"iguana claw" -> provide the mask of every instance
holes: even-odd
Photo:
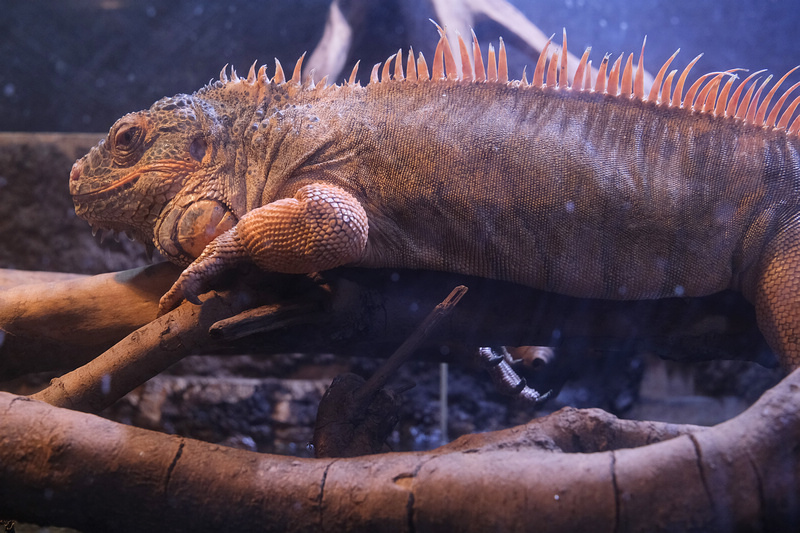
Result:
[[[185,300],[196,305],[200,305],[201,301],[198,297],[198,292],[189,288],[188,284],[197,284],[184,278],[185,271],[180,278],[175,282],[168,292],[164,294],[160,300],[158,314],[159,317],[165,314],[175,308],[180,304],[181,300]]]
[[[201,301],[198,297],[199,292],[189,288],[188,284],[196,284],[190,280],[186,280],[179,279],[161,299],[159,303],[159,309],[158,316],[162,316],[176,307],[180,304],[181,300],[185,300],[196,305],[200,305]]]
[[[199,295],[207,292],[208,286],[220,273],[236,264],[243,258],[244,254],[236,238],[236,226],[216,238],[206,246],[201,255],[183,271],[171,288],[161,299],[159,305],[159,317],[176,307],[184,299],[196,305],[201,305]]]
[[[478,356],[482,366],[488,372],[498,391],[508,396],[516,397],[532,405],[539,405],[551,397],[552,390],[542,394],[527,385],[526,380],[518,375],[507,362],[510,357],[505,347],[494,348],[488,347],[481,347],[478,351]]]

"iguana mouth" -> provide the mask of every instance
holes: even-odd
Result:
[[[118,192],[123,189],[133,185],[142,175],[152,172],[157,173],[164,173],[174,176],[178,174],[188,174],[197,170],[200,166],[198,162],[173,160],[164,160],[142,165],[125,174],[119,179],[97,189],[85,192],[77,192],[79,179],[83,171],[83,160],[79,160],[74,164],[70,174],[70,186],[72,195],[75,200],[92,199],[101,198]]]

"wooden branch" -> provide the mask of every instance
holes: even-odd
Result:
[[[796,531],[800,523],[800,507],[796,503],[800,478],[800,372],[794,372],[737,418],[708,429],[619,421],[589,412],[570,409],[497,434],[473,435],[427,453],[397,453],[348,459],[314,460],[261,455],[124,426],[94,416],[56,408],[28,399],[0,393],[0,496],[4,517],[73,527],[88,531],[140,531],[150,529],[176,531],[333,531],[412,530],[505,531],[529,529],[534,522],[537,531],[632,530],[745,530]],[[635,426],[640,434],[634,441],[676,437],[639,448],[619,449],[615,436]],[[584,453],[558,453],[558,446]]]
[[[18,287],[25,285],[57,282],[77,279],[88,278],[89,276],[81,274],[40,271],[32,271],[13,269],[0,269],[0,290]]]
[[[83,344],[89,346],[111,341],[115,342],[128,333],[155,318],[153,302],[171,286],[182,269],[169,263],[160,264],[114,273],[63,279],[67,275],[54,273],[22,273],[18,271],[0,270],[0,278],[17,281],[17,286],[7,288],[0,293],[0,322],[4,331],[15,336],[38,336],[44,333],[53,341]],[[56,278],[56,282],[30,283],[31,279],[45,279]]]
[[[434,328],[446,317],[452,312],[454,308],[467,292],[467,287],[460,285],[453,289],[445,299],[436,306],[433,310],[402,344],[387,360],[366,382],[355,394],[353,399],[356,404],[367,401],[379,389],[383,387],[391,376],[407,361],[424,340],[430,332]]]
[[[171,312],[143,326],[85,365],[61,377],[52,380],[50,386],[32,397],[53,405],[82,411],[97,412],[107,407],[132,390],[186,356],[202,348],[209,343],[209,329],[215,322],[241,312],[251,307],[255,301],[240,293],[233,296],[225,293],[212,293],[202,296],[203,304],[198,306],[186,302]]]
[[[41,273],[0,269],[0,279],[5,281],[7,288],[0,290],[0,330],[5,333],[0,344],[0,380],[12,378],[26,373],[50,370],[71,369],[85,363],[136,329],[149,322],[156,316],[158,299],[172,284],[180,272],[179,268],[167,262],[156,265],[94,276],[79,276],[56,273]]]
[[[316,457],[351,457],[384,451],[386,440],[396,424],[401,400],[399,394],[385,388],[386,384],[402,365],[407,362],[431,330],[440,322],[448,316],[467,291],[466,286],[460,285],[452,290],[447,297],[430,312],[422,322],[367,381],[354,374],[345,374],[336,377],[328,388],[319,405],[312,442]]]

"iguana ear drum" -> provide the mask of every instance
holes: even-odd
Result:
[[[189,149],[190,156],[197,161],[201,163],[205,156],[207,148],[207,142],[202,138],[196,138],[191,142]]]
[[[156,236],[157,244],[162,251],[174,258],[178,258],[190,262],[199,256],[203,250],[214,238],[235,226],[237,219],[223,204],[215,200],[206,199],[191,203],[186,209],[174,209],[170,211],[156,229]]]

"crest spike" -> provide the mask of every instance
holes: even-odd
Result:
[[[606,54],[601,62],[599,67],[594,89],[595,92],[600,93],[607,94],[606,87],[606,75],[607,67],[609,60],[610,55]]]
[[[587,61],[586,72],[585,70],[584,79],[583,90],[588,91],[592,91],[592,82],[591,78],[592,74],[592,61],[591,59]]]
[[[619,95],[619,78],[622,58],[625,56],[622,53],[614,63],[609,74],[607,85],[607,93],[613,95]]]
[[[417,81],[416,65],[415,65],[413,48],[410,46],[409,50],[406,68],[407,74],[407,78],[411,81]]]
[[[761,78],[756,78],[749,88],[742,100],[742,101],[737,110],[736,118],[744,120],[746,116],[750,101],[760,79]]]
[[[553,34],[545,44],[540,53],[534,72],[532,85],[539,87],[544,86],[545,65],[547,60],[547,50],[554,36]]]
[[[701,58],[703,54],[700,54],[690,62],[681,74],[677,82],[671,105],[674,106],[683,107],[683,103],[682,94],[684,85],[689,72],[696,63]]]
[[[388,82],[391,78],[390,73],[391,61],[395,58],[396,54],[392,54],[394,55],[389,56],[385,62],[384,61],[383,68],[381,74],[381,82]]]
[[[492,82],[498,82],[498,77],[496,60],[494,48],[490,42],[488,47],[487,60],[488,65],[487,74],[487,81]]]
[[[529,87],[529,85],[527,79],[527,75],[526,71],[527,65],[523,66],[523,69],[520,81],[520,85],[523,87]]]
[[[356,80],[358,69],[360,64],[360,60],[357,60],[351,72],[349,79],[347,83],[348,85],[352,86],[356,84]]]
[[[573,82],[572,88],[578,91],[582,91],[588,89],[584,84],[584,74],[586,71],[587,63],[591,49],[589,46],[584,52],[580,60],[576,70]]]
[[[440,39],[436,49],[436,57],[434,58],[433,77],[435,80],[445,78],[445,70],[447,79],[458,79],[456,63],[448,40],[446,36],[446,28],[443,28],[430,18],[429,20],[435,25],[440,36]],[[443,58],[444,70],[440,72],[440,76],[437,77],[437,62]]]
[[[737,109],[739,106],[739,100],[744,88],[748,82],[756,76],[766,71],[763,69],[753,73],[746,77],[742,83],[736,89],[730,99],[726,107],[725,116],[730,117],[738,117]]]
[[[716,116],[721,116],[725,115],[726,105],[728,101],[728,97],[733,84],[738,78],[734,71],[740,69],[734,69],[731,76],[722,89],[719,94],[713,113]]]
[[[776,127],[778,130],[785,129],[790,119],[798,105],[800,105],[800,96],[797,96],[791,103],[783,113]],[[800,82],[796,83],[787,93],[792,92],[796,87],[800,86]]]
[[[460,55],[461,61],[461,65],[462,79],[467,82],[473,81],[472,65],[470,61],[467,47],[461,35],[457,34]]]
[[[800,116],[799,116],[793,120],[791,125],[787,131],[788,134],[793,135],[797,135],[800,131]]]
[[[417,63],[417,76],[420,81],[425,81],[429,80],[429,73],[426,61],[421,51],[418,56]]]
[[[255,83],[256,79],[256,68],[257,60],[251,65],[246,81],[251,85]]]
[[[443,44],[443,52],[446,74],[446,78],[452,80],[458,79],[458,71],[454,56],[448,40],[445,34],[442,34]]]
[[[444,46],[444,38],[441,36],[438,42],[434,53],[434,57],[432,69],[432,80],[437,81],[444,78],[443,48]]]
[[[508,64],[507,59],[506,48],[502,36],[499,40],[498,72],[498,80],[502,83],[508,83],[509,79],[508,74]]]
[[[636,99],[645,100],[644,89],[644,54],[647,36],[645,35],[639,59],[635,73],[633,95]]]
[[[402,51],[400,48],[397,53],[394,68],[394,76],[395,80],[400,81],[404,80],[405,76],[403,72],[402,57]]]
[[[301,84],[302,80],[301,79],[301,73],[302,65],[306,52],[304,52],[296,62],[290,82],[297,84]]]
[[[777,90],[790,74],[792,74],[800,66],[796,66],[781,77],[769,92],[760,106],[756,116],[756,123],[765,125],[771,127],[774,123],[777,113],[777,109],[773,108],[768,120],[764,123],[767,108]],[[786,94],[784,96],[775,107],[778,108],[784,104]]]
[[[771,80],[773,76],[769,75],[766,79],[761,85],[756,92],[754,96],[752,101],[748,107],[747,114],[744,120],[750,124],[761,125],[755,121],[758,108],[758,102],[761,94],[763,90],[766,86]]]
[[[678,48],[665,62],[661,67],[658,72],[647,98],[647,101],[658,102],[663,101],[662,88],[662,82],[665,74],[669,66],[680,51]],[[638,70],[636,75],[639,76]]]
[[[266,65],[262,65],[259,69],[257,73],[257,82],[264,85],[268,83],[269,83],[269,79],[267,78],[266,71]]]
[[[724,76],[729,74],[734,75],[726,72],[717,74],[701,91],[697,98],[698,108],[703,112],[710,113],[714,112],[719,86]]]
[[[632,64],[633,58],[633,53],[630,53],[625,64],[622,74],[622,84],[620,94],[625,97],[628,98],[632,97],[633,93],[633,68]]]
[[[669,107],[673,107],[673,102],[670,94],[672,90],[672,85],[674,78],[677,74],[677,69],[673,69],[667,76],[661,91],[660,102],[666,102]]]
[[[718,72],[710,72],[699,77],[692,85],[687,92],[683,101],[685,108],[695,111],[701,111],[704,102],[698,100],[697,98],[699,104],[697,109],[695,109],[695,97],[699,89],[706,81],[709,76],[713,76],[719,74]]]
[[[557,77],[558,65],[559,51],[555,50],[552,55],[546,76],[545,85],[548,87],[553,88],[557,87]]]
[[[317,90],[324,89],[327,85],[328,80],[328,76],[326,74],[319,82],[314,85],[314,89]],[[313,77],[312,79],[312,85],[313,83]]]
[[[285,83],[286,80],[285,75],[280,62],[276,57],[275,59],[276,69],[275,73],[273,77],[273,82],[279,84]]]
[[[231,69],[231,81],[234,82],[238,82],[241,80],[240,79],[237,74],[235,69],[232,66]]]
[[[229,80],[227,73],[228,64],[225,64],[220,73],[220,81],[223,83],[227,83]]]
[[[379,69],[381,65],[381,63],[376,63],[373,67],[373,68],[370,75],[370,80],[369,84],[375,84],[379,83]]]
[[[565,28],[562,28],[563,33],[562,40],[562,48],[561,59],[558,82],[558,88],[568,88],[568,72],[567,33]]]
[[[775,105],[768,118],[766,124],[767,127],[770,127],[774,124],[779,112],[791,92],[792,93],[796,88],[800,87],[800,81],[792,86],[783,94],[779,100]],[[780,119],[783,120],[783,114]],[[794,110],[792,108],[792,113]],[[788,117],[787,120],[788,123]]]
[[[312,69],[307,76],[305,82],[301,84],[304,87],[310,90],[315,88],[315,81],[314,79],[315,69]]]
[[[471,30],[473,41],[473,54],[475,66],[474,70],[475,72],[475,81],[480,82],[486,81],[486,72],[483,61],[480,47],[476,36],[473,30]]]

